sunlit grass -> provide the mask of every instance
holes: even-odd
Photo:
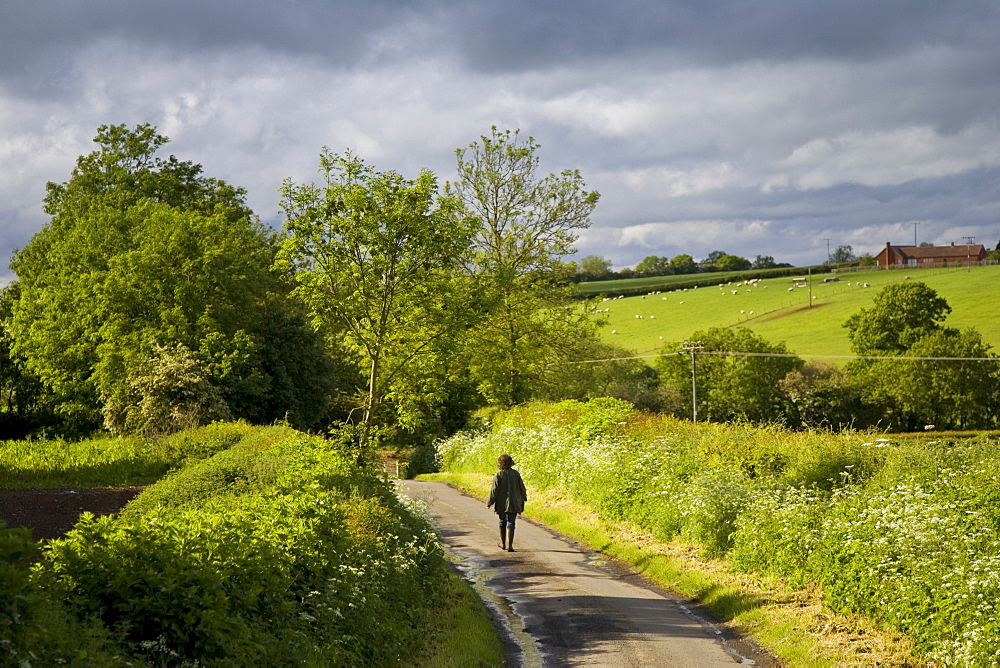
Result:
[[[975,327],[991,345],[1000,349],[1000,320],[997,316],[996,290],[1000,282],[1000,265],[967,269],[933,269],[906,271],[871,271],[837,275],[838,281],[825,284],[822,279],[831,275],[813,276],[811,293],[808,288],[795,288],[792,278],[765,279],[752,286],[719,281],[724,285],[597,302],[596,307],[609,323],[601,331],[605,340],[642,354],[658,352],[664,342],[684,340],[694,332],[716,326],[747,326],[770,341],[786,343],[791,351],[802,354],[849,355],[851,351],[844,322],[861,308],[868,306],[879,289],[889,284],[909,279],[925,282],[947,300],[953,310],[946,322],[947,326],[960,328]]]
[[[159,439],[136,437],[107,437],[79,441],[43,440],[0,441],[0,489],[71,487],[138,486],[151,484],[183,461],[205,457],[230,446],[250,430],[249,426],[239,423],[219,423]]]
[[[472,588],[458,575],[451,574],[444,597],[446,607],[439,611],[428,634],[424,653],[411,664],[423,668],[485,668],[502,667],[504,663],[501,646],[496,629],[482,601]]]

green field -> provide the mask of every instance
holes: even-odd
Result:
[[[785,342],[790,350],[802,355],[846,356],[851,353],[844,322],[854,313],[870,304],[876,293],[886,285],[906,280],[920,280],[936,290],[953,309],[945,324],[960,329],[975,327],[994,349],[1000,349],[1000,301],[996,292],[1000,284],[1000,265],[967,269],[934,269],[903,271],[870,271],[812,276],[811,287],[793,287],[806,283],[787,277],[762,280],[752,286],[741,282],[723,282],[714,286],[598,301],[594,307],[608,321],[601,334],[605,340],[642,354],[657,353],[665,342],[684,340],[694,332],[716,326],[745,326],[772,342]],[[835,282],[823,282],[834,275],[839,279]]]

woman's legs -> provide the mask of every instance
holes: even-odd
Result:
[[[514,552],[513,545],[516,513],[506,513],[498,512],[500,535],[500,543],[497,545],[503,550]]]

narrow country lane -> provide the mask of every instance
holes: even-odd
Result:
[[[607,567],[600,555],[581,549],[577,544],[523,518],[518,519],[514,553],[502,552],[499,547],[496,517],[481,501],[443,483],[401,481],[403,493],[425,501],[437,525],[442,542],[469,578],[474,580],[499,614],[506,617],[511,635],[519,648],[509,662],[513,665],[542,666],[650,666],[706,668],[716,666],[763,665],[762,657],[748,658],[749,650],[738,650],[714,626],[694,614],[682,602],[648,586],[640,576]]]

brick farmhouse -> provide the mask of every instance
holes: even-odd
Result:
[[[876,258],[878,264],[882,269],[905,268],[932,268],[966,266],[973,262],[977,264],[987,259],[987,252],[982,244],[970,244],[942,246],[894,246],[887,242],[885,248],[880,251]]]

